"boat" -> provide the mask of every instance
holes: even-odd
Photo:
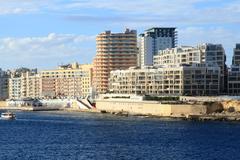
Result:
[[[7,119],[11,120],[16,118],[16,115],[14,113],[10,112],[3,112],[5,113],[1,113],[1,119]]]

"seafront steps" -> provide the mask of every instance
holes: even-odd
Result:
[[[87,99],[76,99],[76,104],[78,108],[79,106],[79,109],[92,109],[93,107],[89,102]]]

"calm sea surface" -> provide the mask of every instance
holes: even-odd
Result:
[[[78,159],[82,160],[91,159],[103,160],[107,159],[112,160],[121,159],[138,160],[143,159],[152,160],[156,159],[171,160],[175,159],[180,160],[185,159],[190,160],[194,159],[205,160],[221,159],[225,160],[240,159],[240,123],[234,122],[198,122],[165,120],[135,117],[120,117],[104,114],[87,113],[37,112],[17,112],[17,120],[12,121],[0,120],[0,160],[17,159],[21,160],[28,159],[38,160],[43,159],[54,159],[59,160],[64,159],[68,160],[73,159]]]

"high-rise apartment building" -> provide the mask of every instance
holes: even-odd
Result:
[[[168,48],[172,48],[176,47],[177,43],[177,35],[176,28],[151,28],[147,30],[142,34],[140,34],[139,51],[139,62],[141,67],[145,66],[149,66],[153,65],[153,56],[157,54],[159,50],[164,50]]]
[[[126,31],[122,33],[112,33],[111,31],[107,31],[99,34],[96,38],[96,45],[97,51],[96,56],[94,59],[94,68],[93,72],[94,80],[93,79],[95,89],[97,93],[106,93],[108,89],[108,83],[110,72],[114,70],[122,69],[126,69],[130,67],[133,67],[137,65],[137,37],[136,32],[137,31],[133,30],[126,29]]]

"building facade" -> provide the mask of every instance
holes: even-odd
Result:
[[[59,66],[59,68],[55,70],[46,70],[41,72],[41,96],[43,97],[56,98],[56,97],[63,98],[78,98],[88,96],[90,93],[90,89],[92,85],[92,65],[88,64],[89,65],[80,65],[76,63],[72,64]]]
[[[136,32],[137,31],[133,30],[126,29],[126,31],[122,33],[111,33],[111,31],[107,31],[99,34],[96,38],[96,45],[97,51],[96,55],[94,59],[94,68],[93,73],[94,78],[93,80],[95,89],[96,88],[96,93],[106,93],[108,90],[108,82],[109,76],[111,71],[115,70],[124,69],[128,69],[129,67],[133,67],[137,65],[137,37]]]
[[[174,95],[178,96],[181,95],[190,95],[194,96],[201,95],[218,95],[220,91],[220,68],[216,66],[207,65],[203,64],[195,64],[191,65],[176,65],[158,68],[148,67],[140,69],[138,68],[131,68],[127,70],[123,70],[111,71],[110,84],[109,88],[112,93],[126,94],[149,95],[159,96]]]
[[[234,51],[232,61],[232,65],[240,65],[240,44],[236,44],[236,46],[233,51]]]
[[[239,96],[240,94],[240,65],[232,65],[230,69],[229,68],[228,77],[228,95],[230,95]]]
[[[230,95],[239,96],[240,94],[240,44],[236,44],[236,46],[233,51],[232,64],[228,72],[228,94]]]
[[[153,56],[157,54],[159,50],[164,50],[168,48],[175,48],[177,44],[177,35],[176,28],[151,28],[147,30],[142,34],[140,34],[139,51],[139,63],[141,67],[154,65],[153,64]]]
[[[21,75],[13,73],[12,73],[10,78],[9,79],[9,98],[11,99],[15,99],[34,98],[39,98],[40,96],[40,87],[41,89],[40,82],[40,75],[35,72],[24,72],[26,73],[21,73]]]
[[[21,99],[22,95],[21,97],[21,78],[19,77],[11,77],[9,80],[9,99]]]
[[[223,93],[227,93],[227,74],[226,57],[224,49],[221,44],[201,44],[203,45],[199,45],[196,47],[192,47],[186,46],[163,50],[159,51],[157,55],[154,56],[154,66],[156,67],[160,67],[165,65],[182,64],[212,64],[216,65],[220,67],[220,91],[223,95]]]
[[[152,64],[156,67],[160,67],[164,65],[184,64],[203,63],[205,63],[205,57],[204,52],[203,52],[198,48],[187,46],[181,46],[183,47],[171,48],[173,49],[160,50],[157,55],[154,56],[154,64]]]
[[[228,81],[227,83],[228,77],[228,71],[226,63],[226,56],[225,51],[222,45],[220,44],[205,44],[197,46],[201,49],[205,56],[205,63],[212,63],[217,64],[220,68],[220,93],[223,94],[227,94],[227,87]],[[204,60],[204,57],[203,58]]]
[[[7,72],[3,71],[0,67],[0,100],[6,100],[8,97],[8,80],[9,76]]]
[[[27,72],[25,75],[23,75],[24,80],[26,88],[26,92],[25,97],[36,98],[42,97],[41,96],[41,78],[39,74],[36,74]]]

